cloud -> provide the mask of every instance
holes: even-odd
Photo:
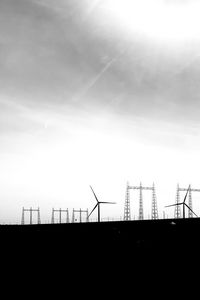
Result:
[[[15,2],[11,1],[5,1],[1,2],[0,12],[2,25],[1,28],[1,44],[0,59],[1,69],[0,73],[1,85],[1,91],[6,91],[6,93],[23,95],[37,99],[41,97],[48,96],[50,102],[52,97],[58,101],[64,98],[66,102],[77,90],[81,90],[96,73],[100,71],[103,66],[101,59],[101,53],[106,45],[101,45],[102,41],[94,38],[86,24],[78,19],[78,16],[71,18],[71,12],[78,6],[65,1],[65,5],[64,16],[57,12],[59,6],[50,4],[42,7],[38,1],[19,1],[17,7]]]
[[[11,110],[14,108],[2,108],[2,115],[1,128],[21,130],[41,126],[30,118],[41,110],[51,115],[51,111],[58,110],[59,114],[63,109],[67,116],[71,114],[73,118],[86,112],[102,116],[106,118],[106,114],[115,114],[118,118],[122,116],[125,120],[129,119],[163,120],[174,123],[198,123],[199,101],[199,94],[200,90],[198,80],[200,73],[198,56],[199,44],[180,44],[177,48],[163,46],[150,39],[135,35],[130,39],[117,34],[112,25],[108,27],[108,16],[100,20],[98,1],[84,1],[85,6],[78,1],[58,1],[56,5],[54,1],[28,1],[20,0],[17,5],[13,0],[5,1],[0,2],[1,27],[0,32],[1,39],[0,48],[0,93],[1,99],[14,99],[14,103],[19,103],[32,110],[24,114]],[[16,112],[16,118],[12,117]]]
[[[108,26],[108,15],[103,19],[99,20],[98,2],[84,1],[85,6],[78,1],[58,1],[55,6],[55,1],[17,1],[3,1],[0,4],[1,27],[0,32],[1,39],[0,48],[0,94],[15,97],[16,101],[30,103],[37,106],[42,104],[71,105],[78,110],[83,109],[98,111],[98,109],[119,114],[157,118],[167,118],[171,121],[181,120],[189,106],[190,114],[185,118],[192,121],[199,109],[198,99],[199,91],[198,79],[199,75],[198,62],[190,64],[199,51],[199,46],[191,47],[187,44],[181,45],[177,48],[167,48],[154,41],[134,35],[131,40],[116,33],[113,26]],[[182,68],[188,64],[187,69]],[[187,104],[190,98],[190,105]],[[88,18],[84,18],[88,14]]]

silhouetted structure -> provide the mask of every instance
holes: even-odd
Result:
[[[131,220],[131,216],[130,203],[130,196],[129,187],[129,183],[127,182],[126,190],[125,199],[124,214],[124,220]]]
[[[179,184],[177,186],[176,199],[176,203],[177,205],[175,206],[174,217],[178,219],[181,218],[181,212],[180,205],[178,205],[180,201],[180,197]]]
[[[141,183],[140,184],[139,186],[130,186],[127,182],[126,193],[125,201],[124,214],[124,220],[126,221],[131,220],[130,198],[130,195],[129,190],[131,189],[135,190],[139,190],[139,220],[143,220],[144,219],[143,206],[143,196],[142,191],[145,190],[151,190],[152,192],[152,205],[151,218],[154,219],[158,219],[158,213],[157,202],[155,188],[154,182],[152,186],[153,187],[143,187]]]
[[[100,204],[115,204],[115,202],[107,202],[99,201],[94,191],[90,185],[90,187],[91,189],[97,202],[97,203],[88,216],[88,221],[89,219],[89,218],[92,213],[96,208],[97,206],[98,210],[98,222],[100,222]]]
[[[187,210],[189,211],[188,212],[188,218],[192,218],[193,216],[192,210],[191,212],[192,208],[193,209],[192,205],[193,207],[192,202],[192,192],[200,192],[200,189],[197,189],[191,188],[191,184],[190,187],[188,194],[188,198],[189,198],[188,204],[191,210]],[[187,188],[180,188],[178,185],[177,187],[177,194],[180,194],[180,191],[187,191]]]
[[[72,216],[72,222],[73,224],[76,220],[75,215],[75,213],[78,213],[79,215],[79,222],[82,223],[83,219],[83,214],[86,215],[86,222],[88,222],[88,214],[89,216],[88,212],[88,208],[87,210],[78,209],[80,210],[73,209]]]
[[[151,218],[153,219],[157,219],[159,218],[158,214],[157,201],[156,197],[155,186],[153,182],[152,191],[152,209]]]
[[[184,201],[180,203],[181,202],[170,205],[165,206],[165,207],[169,207],[183,205],[183,218],[185,218],[185,205],[191,212],[191,213],[195,215],[196,216],[197,216],[189,206],[190,205],[188,205],[185,203],[188,193],[190,189],[190,184],[187,190],[186,194],[184,198]]]
[[[55,222],[55,213],[58,212],[59,214],[59,223],[62,223],[62,213],[66,213],[66,223],[69,223],[69,214],[68,209],[61,209],[61,208],[57,210],[53,208],[52,211],[52,218],[51,223],[54,224]]]
[[[25,223],[25,212],[28,212],[29,214],[30,219],[28,220],[30,220],[30,224],[34,223],[33,222],[33,212],[37,212],[37,224],[40,224],[41,223],[40,212],[39,206],[37,209],[33,209],[32,207],[29,209],[25,209],[23,206],[22,211],[22,215],[21,224],[24,225]]]

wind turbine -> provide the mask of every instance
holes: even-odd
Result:
[[[91,189],[97,202],[97,203],[92,210],[88,216],[88,220],[90,216],[96,208],[97,206],[98,210],[98,222],[100,222],[100,204],[104,203],[105,204],[117,204],[114,202],[107,202],[99,201],[92,187],[90,186]]]
[[[183,218],[185,218],[185,206],[196,216],[198,217],[189,206],[185,203],[187,196],[188,192],[190,189],[190,184],[187,190],[186,194],[184,198],[184,201],[180,203],[176,203],[171,205],[165,206],[166,207],[176,206],[179,205],[183,205]]]

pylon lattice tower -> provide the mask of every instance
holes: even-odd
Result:
[[[124,220],[127,220],[125,221],[131,220],[130,204],[130,196],[129,187],[129,183],[127,182],[126,192],[125,199],[124,214]]]
[[[157,201],[156,197],[155,186],[153,182],[152,193],[152,213],[151,218],[154,219],[158,219],[158,214]]]
[[[192,205],[193,207],[192,200],[192,192],[200,192],[200,189],[197,189],[191,188],[191,184],[190,186],[188,196],[189,200],[188,205],[189,206],[191,210],[193,210]],[[178,192],[182,191],[186,191],[189,189],[187,188],[180,188],[178,185],[177,192],[180,191]],[[189,209],[188,211],[188,218],[193,218],[193,215],[191,211]]]
[[[58,212],[59,214],[59,223],[62,223],[62,214],[65,213],[66,213],[66,223],[69,223],[69,213],[68,209],[61,209],[61,208],[57,210],[53,208],[52,211],[52,218],[51,223],[54,224],[55,222],[55,213]]]
[[[174,217],[178,219],[179,218],[181,218],[181,209],[180,205],[177,205],[175,206]],[[179,184],[177,185],[176,200],[176,204],[179,204],[180,200],[180,195]]]
[[[152,187],[144,187],[140,182],[140,185],[138,186],[130,186],[127,182],[126,194],[124,212],[124,220],[128,220],[132,219],[130,217],[130,196],[129,191],[130,189],[139,190],[139,220],[143,220],[144,219],[143,208],[143,196],[142,191],[145,190],[151,190],[152,192],[152,213],[151,218],[154,219],[158,219],[158,212],[156,196],[155,187],[154,182]]]
[[[192,209],[192,196],[191,189],[189,189],[189,196],[188,194],[189,198],[189,202],[188,204],[190,208],[191,209]],[[189,218],[193,218],[193,214],[191,210],[189,210],[188,211],[188,216]]]
[[[79,222],[82,223],[83,219],[83,214],[86,214],[86,222],[87,222],[89,221],[88,214],[89,216],[88,209],[84,210],[80,209],[79,210],[73,209],[72,216],[72,223],[74,223],[76,219],[75,218],[75,213],[78,213],[79,215]]]
[[[37,212],[37,224],[41,224],[40,211],[39,206],[37,209],[33,209],[32,207],[29,209],[25,209],[23,206],[22,210],[22,214],[21,223],[23,226],[25,223],[25,212],[28,212],[29,214],[30,219],[30,223],[28,224],[33,224],[33,212]]]
[[[142,189],[142,185],[140,181],[139,191],[140,189],[139,196],[139,220],[143,220],[144,219],[143,210],[143,204]]]

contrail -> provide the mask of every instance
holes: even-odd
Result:
[[[81,94],[81,97],[83,97],[96,83],[101,77],[108,69],[112,64],[115,60],[115,58],[113,59],[109,62],[104,67],[97,75],[97,76],[92,79],[88,85]]]
[[[102,0],[97,0],[95,1],[89,5],[89,7],[87,11],[87,16],[93,12],[100,2]]]
[[[103,68],[89,83],[86,87],[79,95],[79,96],[74,98],[74,101],[80,100],[81,98],[85,96],[90,89],[96,84],[101,77],[110,67],[114,62],[118,60],[120,56],[124,54],[125,50],[119,54],[109,61]]]

